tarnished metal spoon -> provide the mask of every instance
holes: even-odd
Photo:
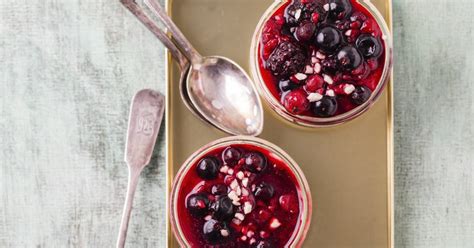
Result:
[[[183,54],[191,63],[191,67],[187,77],[186,87],[189,98],[197,112],[210,123],[222,130],[228,133],[238,135],[248,135],[257,136],[262,132],[263,126],[263,108],[255,87],[247,73],[238,65],[230,59],[218,56],[202,57],[193,47],[156,0],[144,0],[145,4],[151,9],[169,30],[177,46]]]
[[[165,105],[165,100],[164,96],[157,92],[152,90],[145,89],[138,92],[133,98],[130,113],[127,139],[125,153],[125,160],[129,169],[129,177],[127,194],[117,243],[117,248],[124,248],[134,197],[140,174],[144,168],[150,161],[158,135],[163,116]]]

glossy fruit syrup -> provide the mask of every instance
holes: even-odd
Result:
[[[382,72],[385,65],[385,45],[380,27],[372,16],[367,10],[354,0],[294,0],[285,4],[274,13],[264,25],[259,45],[259,69],[266,86],[270,92],[285,108],[290,114],[323,118],[332,117],[349,111],[366,102],[377,87],[382,76]]]
[[[301,221],[301,208],[300,188],[297,184],[294,174],[284,162],[274,154],[263,148],[251,145],[234,145],[216,149],[202,156],[191,168],[184,177],[178,193],[177,207],[178,221],[186,239],[192,247],[285,247],[291,243]]]

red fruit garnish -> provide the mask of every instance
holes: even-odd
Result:
[[[324,80],[321,76],[317,75],[313,75],[309,77],[306,82],[306,86],[305,89],[309,92],[315,92],[319,89],[322,88],[324,84]]]
[[[301,114],[308,110],[309,110],[310,104],[307,98],[307,95],[303,90],[297,89],[286,94],[283,100],[283,104],[288,111],[294,114]]]

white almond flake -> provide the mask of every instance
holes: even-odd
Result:
[[[242,241],[246,241],[247,240],[247,236],[242,236],[241,239]]]
[[[223,166],[220,168],[220,172],[223,173],[227,174],[229,167],[227,166]]]
[[[246,218],[245,217],[242,213],[236,213],[235,215],[235,219],[236,218],[242,221]]]
[[[318,59],[316,57],[312,57],[311,59],[311,63],[314,64],[318,62]]]
[[[233,169],[228,169],[228,172],[226,172],[230,175],[233,175],[234,171]]]
[[[300,81],[305,80],[307,77],[307,75],[302,73],[298,73],[294,75],[296,79],[298,79]]]
[[[315,102],[320,100],[324,97],[321,94],[317,93],[310,93],[307,98],[310,102]]]
[[[327,82],[327,83],[332,85],[334,83],[333,80],[329,75],[323,74],[324,81]]]
[[[237,187],[235,190],[237,195],[240,196],[241,196],[242,193],[241,188],[242,187]]]
[[[345,34],[346,36],[350,36],[352,34],[352,30],[350,29],[346,31]]]
[[[233,218],[232,221],[234,224],[239,225],[241,224],[241,221],[239,219]]]
[[[228,197],[234,201],[238,201],[240,200],[238,196],[235,191],[231,190],[233,191],[231,191],[228,193]]]
[[[239,200],[235,200],[231,203],[236,206],[241,206],[241,203],[239,202],[240,198]]]
[[[255,233],[253,231],[249,230],[247,233],[247,237],[252,238],[250,237],[254,236]]]
[[[229,236],[229,231],[224,229],[221,229],[220,232],[223,237],[225,237]]]
[[[326,92],[326,95],[332,97],[336,96],[335,95],[335,94],[334,90],[330,89],[329,88]]]
[[[329,4],[325,4],[323,7],[325,11],[329,11]]]
[[[248,196],[249,195],[249,191],[245,188],[242,188],[242,196]]]
[[[251,187],[252,191],[255,191],[256,187],[256,185],[254,183]]]
[[[207,221],[213,218],[212,217],[211,215],[207,215],[207,217],[206,215],[204,219]]]
[[[307,65],[305,69],[305,74],[313,74],[314,72],[313,68],[309,65]]]
[[[335,3],[330,3],[330,9],[333,10],[337,8],[337,4]]]
[[[249,202],[245,202],[243,207],[244,213],[245,214],[249,214],[252,210],[252,206]]]
[[[245,177],[245,178],[242,179],[242,185],[245,187],[249,186],[248,185],[248,181],[249,179]]]
[[[301,15],[302,10],[301,9],[297,9],[295,12],[295,15],[294,16],[296,20],[300,20],[299,19]]]
[[[234,189],[238,187],[238,183],[236,179],[235,179],[231,182],[230,187],[232,189]]]
[[[274,218],[271,220],[270,227],[271,229],[275,229],[279,227],[280,225],[281,227],[281,224],[278,219]]]
[[[348,95],[352,93],[352,91],[353,93],[355,89],[354,85],[350,84],[348,84],[344,86],[344,92]]]
[[[318,51],[316,54],[316,57],[319,59],[325,59],[326,57],[326,56]]]
[[[238,179],[242,180],[244,177],[244,173],[241,171],[239,171],[236,175]]]
[[[319,74],[321,71],[321,65],[318,63],[316,63],[314,67],[314,71]]]
[[[256,239],[255,238],[251,238],[253,239],[250,239],[249,244],[251,245],[255,243],[256,243]]]

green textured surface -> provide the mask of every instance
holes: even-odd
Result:
[[[0,247],[110,247],[115,243],[125,192],[127,171],[122,158],[130,99],[136,90],[149,87],[164,91],[164,51],[152,35],[115,1],[98,0],[30,1],[3,0],[0,4],[0,144]],[[396,247],[471,247],[474,242],[474,100],[473,59],[474,51],[474,0],[394,0],[395,83],[395,231]],[[129,247],[165,247],[165,203],[164,140],[161,136],[152,164],[143,174],[136,197],[128,241]]]

